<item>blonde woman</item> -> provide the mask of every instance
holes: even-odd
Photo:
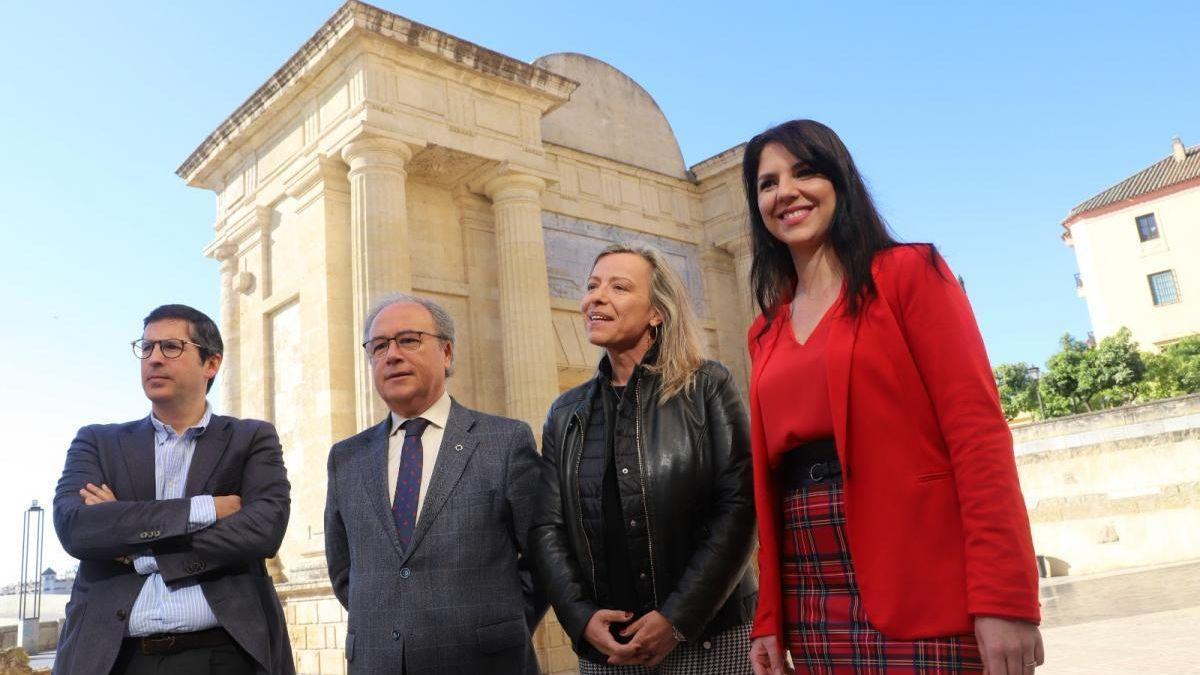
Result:
[[[595,378],[559,396],[550,410],[543,434],[542,502],[529,539],[538,575],[580,659],[580,673],[748,673],[749,628],[758,588],[748,564],[754,542],[754,515],[748,420],[736,387],[724,365],[703,359],[692,309],[681,279],[659,252],[649,248],[614,244],[600,253],[593,264],[580,307],[589,342],[605,348]]]

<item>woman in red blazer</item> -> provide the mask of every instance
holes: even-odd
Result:
[[[1027,515],[1019,487],[1012,445],[980,333],[962,288],[932,245],[901,245],[888,233],[845,146],[830,128],[802,119],[771,128],[747,143],[743,166],[753,239],[752,286],[762,313],[750,329],[752,445],[760,541],[760,597],[752,634],[751,658],[757,675],[791,672],[783,653],[789,651],[799,673],[953,673],[984,670],[992,675],[1026,675],[1042,663],[1037,578]]]

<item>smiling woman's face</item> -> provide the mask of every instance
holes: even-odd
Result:
[[[824,242],[833,219],[837,201],[836,189],[829,180],[800,161],[780,143],[772,142],[765,145],[760,155],[757,176],[757,201],[760,214],[767,229],[771,235],[792,249],[816,249]]]

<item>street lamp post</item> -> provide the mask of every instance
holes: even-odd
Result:
[[[1039,407],[1041,421],[1046,419],[1046,413],[1043,400],[1040,391],[1040,368],[1035,365],[1029,367],[1026,371],[1027,376],[1033,383]]]
[[[43,551],[44,511],[35,499],[31,505],[24,513],[18,609],[18,628],[17,645],[23,647],[28,654],[37,653],[38,649],[42,590],[40,577]]]

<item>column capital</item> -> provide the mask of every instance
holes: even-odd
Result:
[[[231,262],[236,262],[236,256],[238,252],[238,247],[234,242],[226,241],[214,247],[211,251],[211,257],[216,260],[222,263],[222,269],[224,270],[225,265]]]
[[[483,185],[483,191],[494,204],[516,200],[526,200],[539,201],[541,193],[545,190],[547,184],[545,179],[535,175],[514,170],[510,170],[499,174],[487,180]]]
[[[351,175],[370,167],[376,167],[402,171],[415,152],[413,146],[403,141],[383,136],[359,136],[342,147],[340,153],[342,158],[349,166]]]
[[[462,186],[465,190],[486,196],[494,202],[505,199],[510,191],[517,191],[519,197],[540,196],[547,186],[558,182],[558,175],[546,168],[503,161],[486,165],[466,178]]]
[[[238,268],[238,245],[227,241],[216,247],[213,251],[213,256],[220,264],[220,274],[225,279],[232,279]]]

